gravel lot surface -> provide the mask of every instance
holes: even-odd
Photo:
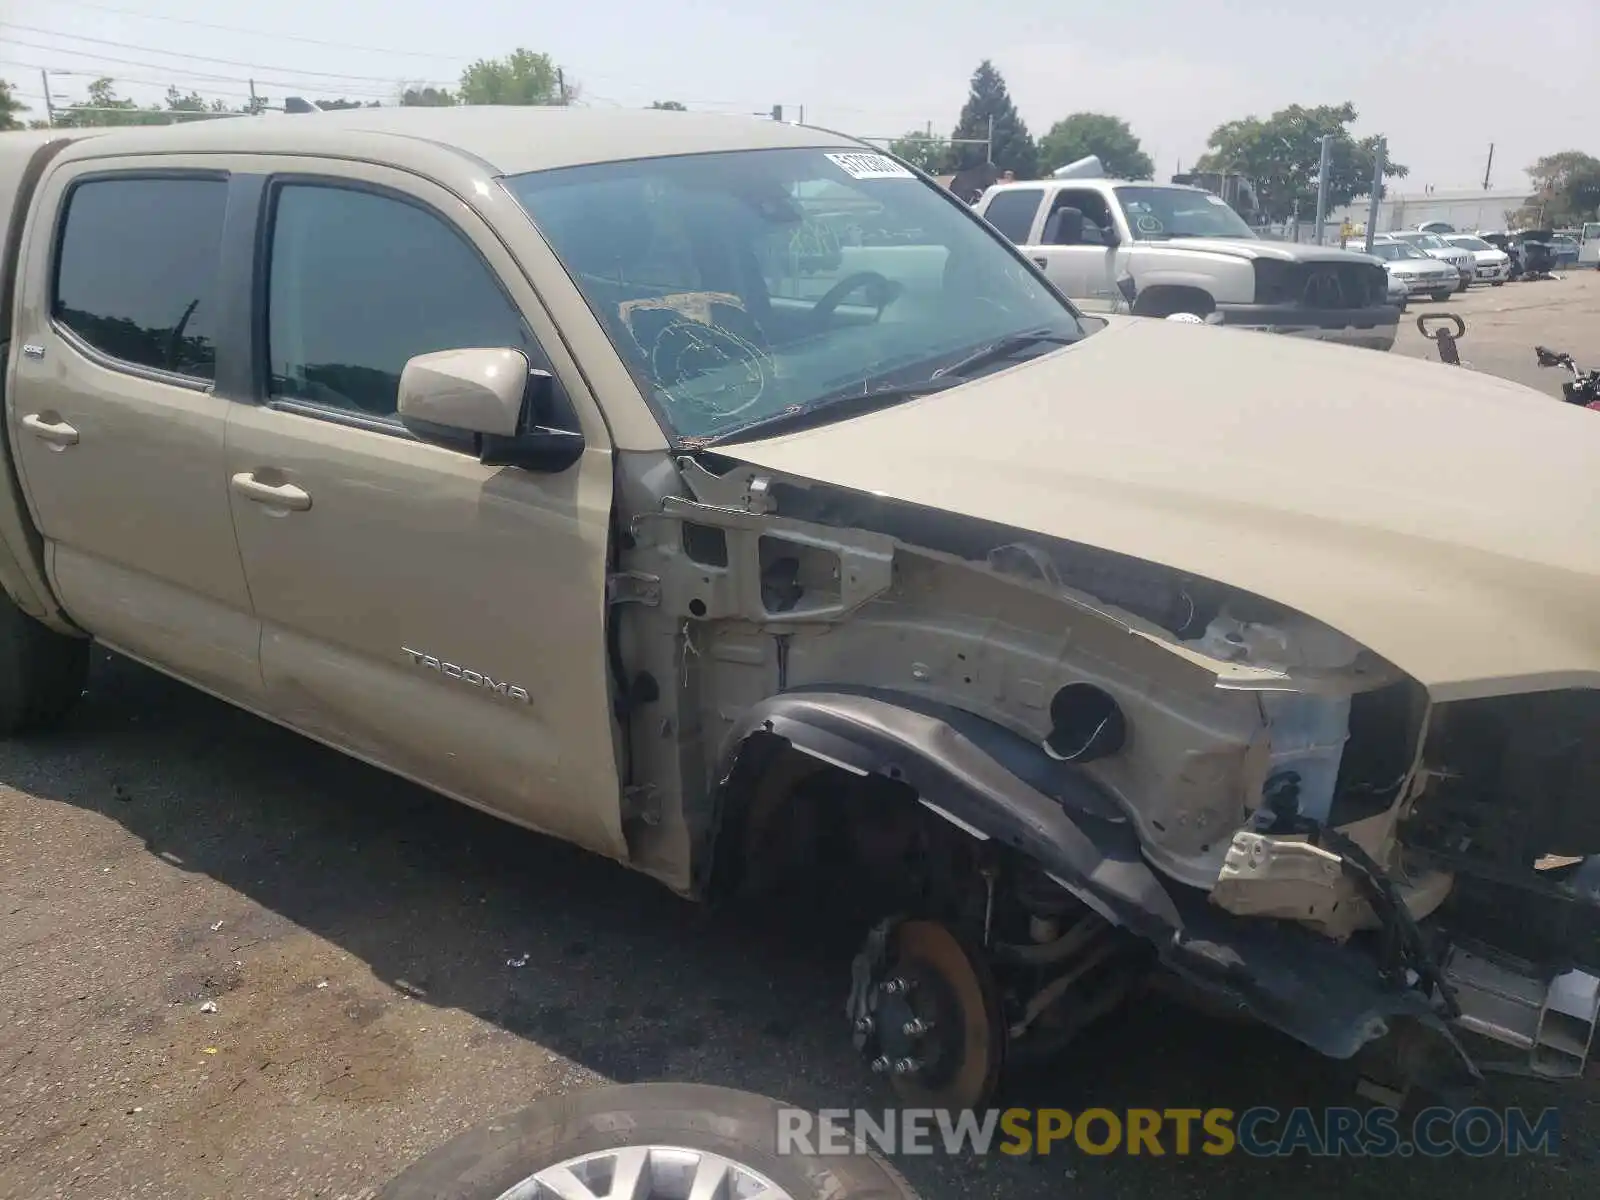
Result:
[[[0,1196],[272,1200],[361,1196],[458,1131],[547,1094],[602,1081],[685,1080],[748,1088],[814,1107],[886,1104],[850,1051],[840,1012],[854,936],[788,910],[710,916],[623,869],[505,826],[336,755],[120,659],[97,653],[89,696],[59,735],[0,746]],[[1420,1197],[1593,1196],[1600,1194],[1600,1081],[1558,1088],[1526,1083],[1503,1090],[1496,1102],[1561,1106],[1564,1139],[1558,1160],[1280,1160],[1186,1158],[902,1159],[926,1200],[1182,1197]],[[1351,1103],[1330,1065],[1267,1031],[1218,1023],[1155,1000],[1119,1018],[1048,1074],[1015,1081],[1009,1102],[1066,1107],[1191,1107]],[[1482,291],[1452,305],[1470,324],[1462,355],[1476,366],[1552,390],[1559,374],[1532,367],[1535,341],[1600,359],[1600,272]],[[1397,352],[1432,355],[1412,328]]]

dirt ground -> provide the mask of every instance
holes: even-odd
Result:
[[[464,1128],[545,1095],[603,1080],[673,1079],[748,1088],[814,1107],[883,1106],[887,1101],[850,1052],[841,1014],[851,942],[799,912],[709,916],[620,868],[505,826],[338,756],[120,659],[97,653],[89,696],[62,733],[0,747],[0,1196],[270,1200],[364,1196],[413,1159]],[[1600,1080],[1569,1087],[1520,1084],[1498,1101],[1562,1108],[1562,1150],[1558,1160],[1250,1160],[1054,1157],[1040,1161],[913,1159],[902,1163],[927,1200],[1182,1197],[1393,1197],[1595,1196],[1600,1185]],[[1064,1107],[1191,1107],[1351,1103],[1330,1064],[1272,1034],[1151,1002],[1117,1020],[1049,1073],[1016,1081],[1009,1102]],[[1453,305],[1469,322],[1462,355],[1477,366],[1552,389],[1558,374],[1532,368],[1535,341],[1600,357],[1600,272],[1473,293]],[[1398,352],[1432,354],[1411,329]]]
[[[1567,271],[1548,281],[1509,283],[1499,288],[1476,287],[1443,303],[1414,301],[1402,319],[1401,333],[1394,352],[1438,361],[1438,347],[1424,339],[1414,323],[1419,315],[1432,312],[1457,312],[1468,327],[1458,347],[1464,365],[1510,379],[1559,397],[1561,381],[1571,377],[1561,369],[1538,368],[1533,348],[1538,344],[1573,354],[1582,367],[1600,367],[1600,270]]]

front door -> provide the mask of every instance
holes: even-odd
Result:
[[[1093,190],[1064,188],[1057,192],[1040,225],[1036,243],[1025,251],[1043,265],[1048,276],[1071,298],[1090,311],[1107,311],[1118,307],[1119,295],[1116,285],[1117,263],[1117,237],[1111,215],[1101,194]],[[1081,222],[1070,219],[1074,211],[1081,215]]]
[[[225,487],[224,435],[231,402],[216,394],[215,383],[249,346],[230,331],[223,286],[224,230],[230,178],[201,159],[147,158],[63,164],[46,179],[36,200],[37,221],[25,244],[7,415],[12,447],[33,517],[45,540],[48,572],[66,613],[108,644],[252,707],[260,699],[259,627],[251,611]]]
[[[263,624],[262,665],[274,714],[308,733],[467,802],[614,857],[624,857],[605,635],[605,587],[612,462],[605,430],[570,360],[550,356],[561,345],[525,277],[482,219],[447,192],[401,172],[343,163],[337,182],[300,173],[317,168],[285,159],[268,187],[262,313],[263,403],[238,407],[228,432],[228,474],[238,535],[255,609]],[[474,455],[414,440],[396,419],[398,376],[412,355],[464,347],[516,347],[557,377],[579,408],[588,448],[578,463],[559,475],[482,465]]]

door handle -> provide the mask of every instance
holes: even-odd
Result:
[[[78,431],[65,421],[50,421],[36,413],[25,415],[22,420],[23,426],[36,436],[58,449],[77,444],[79,440]]]
[[[1046,257],[1040,256],[1036,256],[1032,259],[1039,267],[1048,269],[1049,261]]]
[[[242,472],[232,475],[231,486],[235,492],[251,500],[269,507],[292,511],[304,511],[309,509],[312,503],[310,495],[302,489],[292,484],[268,484],[256,479],[253,473]]]

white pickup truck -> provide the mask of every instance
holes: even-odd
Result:
[[[1190,186],[1091,178],[1070,178],[999,184],[989,189],[975,205],[976,211],[1028,254],[1068,296],[1085,307],[1154,316],[1188,313],[1223,324],[1386,350],[1395,342],[1400,311],[1389,299],[1385,269],[1368,255],[1332,248],[1262,240],[1219,196]]]

